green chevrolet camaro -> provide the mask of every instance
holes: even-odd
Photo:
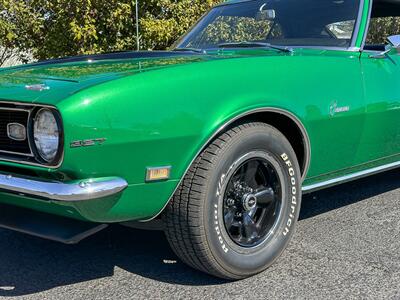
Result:
[[[241,279],[263,271],[280,256],[293,235],[300,208],[302,194],[400,166],[400,0],[255,0],[251,1],[228,1],[211,9],[169,52],[127,52],[63,58],[0,70],[0,227],[6,228],[66,243],[75,243],[114,222],[141,227],[162,225],[171,246],[182,261],[197,269],[222,278]]]

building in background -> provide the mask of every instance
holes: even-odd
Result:
[[[24,63],[16,56],[12,56],[12,57],[7,59],[3,62],[4,61],[0,61],[0,68],[2,67],[6,67],[15,66]],[[28,62],[34,61],[33,60],[32,55],[28,54],[23,55],[27,58]],[[4,54],[4,48],[0,47],[0,54]]]

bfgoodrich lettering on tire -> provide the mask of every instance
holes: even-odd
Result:
[[[201,271],[226,279],[241,279],[258,273],[269,267],[281,254],[286,247],[293,234],[301,203],[301,173],[295,153],[287,139],[276,129],[264,123],[246,123],[231,129],[220,136],[203,151],[193,164],[165,211],[166,235],[173,250],[185,263]]]

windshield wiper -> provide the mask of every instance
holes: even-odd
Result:
[[[289,47],[280,46],[276,45],[273,45],[269,43],[257,42],[239,42],[235,43],[223,43],[218,45],[219,48],[250,48],[254,47],[263,48],[268,48],[276,50],[283,52],[292,53],[293,49]]]
[[[172,50],[174,51],[189,52],[203,53],[204,55],[206,52],[206,51],[202,49],[192,48],[176,48]]]

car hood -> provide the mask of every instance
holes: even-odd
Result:
[[[81,56],[47,61],[10,68],[0,69],[0,100],[55,105],[60,101],[86,88],[120,78],[163,68],[169,68],[181,65],[224,59],[229,59],[246,56],[263,55],[271,56],[284,55],[275,51],[256,50],[217,51],[212,54],[206,54],[190,52],[186,53],[174,51],[128,52],[86,56]]]
[[[134,75],[142,72],[181,65],[185,64],[194,63],[217,59],[216,56],[191,53],[165,52],[132,52],[128,53],[120,53],[92,56],[83,56],[42,62],[11,68],[0,69],[0,99],[7,101],[16,101],[47,104],[54,105],[60,100],[91,86],[128,76]]]

